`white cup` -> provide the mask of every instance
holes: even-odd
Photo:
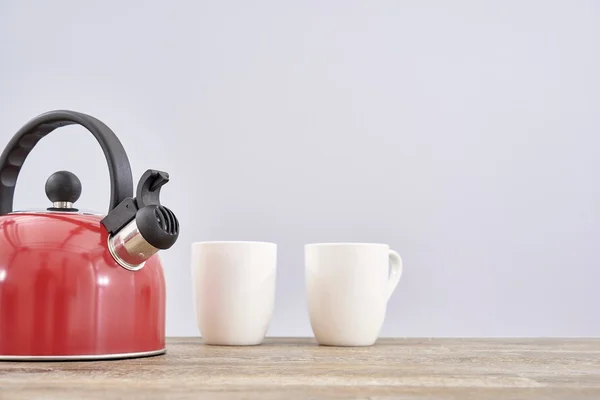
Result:
[[[241,242],[198,242],[192,244],[192,271],[197,324],[205,344],[216,345],[256,345],[261,343],[265,336],[273,314],[275,292],[277,248],[276,244],[263,242]]]
[[[388,300],[396,288],[402,273],[402,258],[386,244],[357,243],[323,243],[305,245],[305,274],[309,316],[312,329],[319,344],[333,346],[370,346],[376,342],[384,322]]]

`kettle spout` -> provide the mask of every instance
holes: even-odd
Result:
[[[161,250],[165,250],[169,248],[174,244],[178,237],[179,229],[179,223],[173,212],[164,206],[154,205],[144,207],[137,212],[135,218],[115,234],[109,237],[108,244],[109,251],[115,260],[123,267],[130,270],[137,270],[142,268],[145,261]]]
[[[160,250],[165,250],[171,247],[178,239],[179,231],[179,223],[174,213],[166,207],[160,204],[160,189],[168,180],[168,174],[162,171],[148,170],[142,177],[138,185],[137,195],[135,199],[127,198],[116,207],[101,221],[109,233],[108,248],[115,261],[120,265],[129,270],[140,270],[146,261]]]

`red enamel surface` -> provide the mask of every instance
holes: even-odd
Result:
[[[100,222],[101,216],[50,213],[46,214],[11,214],[0,217],[0,355],[54,356],[67,355],[96,355],[153,351],[165,348],[165,282],[161,263],[157,255],[148,260],[140,271],[128,271],[114,261],[107,248],[108,234]]]

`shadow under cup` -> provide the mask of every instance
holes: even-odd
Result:
[[[262,343],[265,337],[273,314],[275,294],[277,251],[277,245],[269,242],[197,242],[192,244],[192,275],[197,324],[205,344],[220,345],[256,345]]]

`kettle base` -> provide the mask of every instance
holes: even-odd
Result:
[[[166,348],[164,348],[159,350],[143,352],[108,354],[68,355],[47,356],[23,355],[0,355],[0,361],[75,361],[98,360],[126,359],[131,358],[149,357],[161,355],[166,353]]]

